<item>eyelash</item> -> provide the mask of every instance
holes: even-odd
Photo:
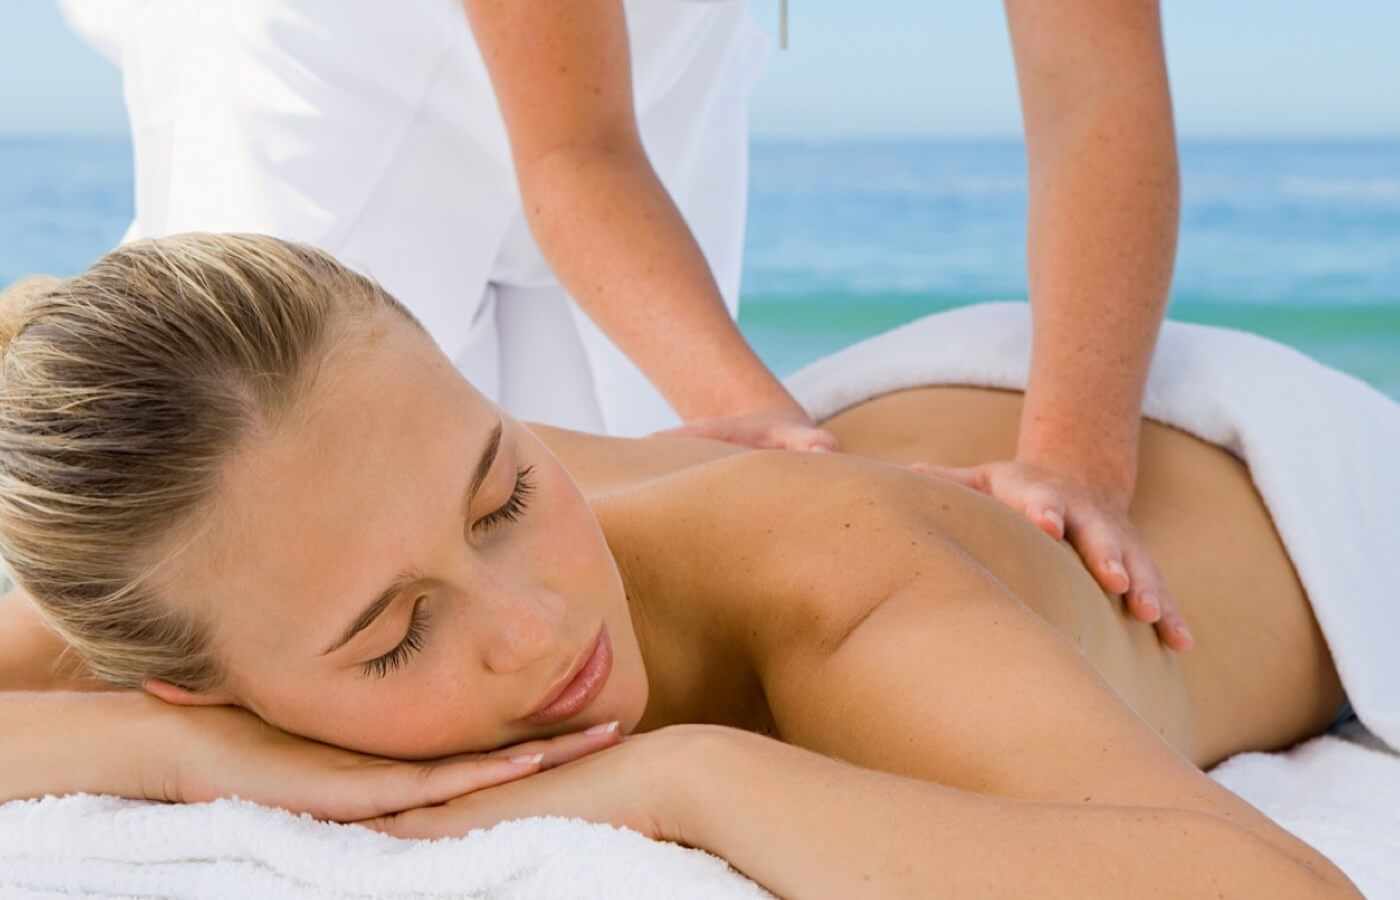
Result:
[[[382,678],[401,667],[412,654],[422,649],[428,618],[428,611],[423,605],[423,599],[419,598],[414,607],[405,637],[393,650],[361,665],[364,677]],[[472,528],[490,529],[503,523],[516,521],[524,514],[535,489],[532,479],[533,466],[526,466],[517,471],[516,483],[511,495],[501,507],[479,520]]]
[[[412,654],[422,649],[429,613],[424,605],[424,599],[420,597],[415,603],[405,638],[395,648],[382,656],[362,664],[362,672],[365,677],[383,678],[403,665]]]
[[[534,482],[531,478],[534,466],[526,466],[517,471],[516,483],[511,495],[503,505],[495,511],[484,516],[473,525],[473,529],[489,530],[506,522],[515,522],[523,515],[535,490]]]

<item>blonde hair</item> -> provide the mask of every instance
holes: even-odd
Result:
[[[71,279],[32,278],[14,286],[0,298],[0,556],[53,628],[78,652],[93,676],[132,688],[153,677],[197,692],[221,683],[208,626],[190,611],[198,607],[157,598],[151,576],[171,557],[170,540],[187,532],[214,494],[222,467],[245,439],[282,421],[308,389],[322,360],[353,323],[387,307],[418,323],[389,293],[314,248],[257,235],[188,234],[124,245]]]

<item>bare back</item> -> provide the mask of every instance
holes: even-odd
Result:
[[[1129,620],[1117,600],[1101,593],[1069,547],[1051,540],[997,503],[941,485],[913,503],[927,502],[939,528],[1050,623],[1068,635],[1116,692],[1177,750],[1204,767],[1242,750],[1281,748],[1323,730],[1343,699],[1337,675],[1304,593],[1244,465],[1225,451],[1157,423],[1144,425],[1139,485],[1131,513],[1199,640],[1196,648],[1183,656],[1162,649],[1150,627]],[[890,462],[962,465],[1011,456],[1020,409],[1020,393],[941,387],[897,392],[859,405],[825,422],[850,453]],[[544,433],[587,491],[606,493],[741,451],[709,442],[673,439],[622,441],[584,437],[546,429]]]

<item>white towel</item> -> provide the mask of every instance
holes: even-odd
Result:
[[[768,896],[716,858],[603,826],[550,818],[524,819],[458,839],[403,843],[356,827],[327,824],[238,801],[175,807],[80,795],[0,805],[0,897],[97,896],[232,897],[714,898],[722,900]],[[1395,607],[1400,560],[1390,554],[1400,532],[1400,474],[1388,468],[1400,446],[1400,407],[1356,381],[1260,338],[1223,330],[1168,323],[1155,361],[1147,399],[1147,414],[1226,446],[1246,459],[1315,604],[1353,702],[1374,731],[1395,745],[1400,729],[1395,692],[1400,655],[1382,652],[1400,619]],[[1400,759],[1357,727],[1348,740],[1322,737],[1284,754],[1247,754],[1226,762],[1213,776],[1338,862],[1370,898],[1400,898]],[[1016,388],[1024,386],[1029,328],[1025,305],[999,303],[932,316],[820,361],[789,379],[795,394],[820,416],[881,393],[934,382]]]
[[[1236,756],[1211,771],[1212,777],[1320,851],[1347,873],[1369,900],[1395,900],[1400,897],[1400,758],[1353,720],[1334,736],[1324,736],[1305,743],[1289,752],[1274,754],[1253,753]]]

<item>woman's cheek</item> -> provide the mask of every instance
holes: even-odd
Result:
[[[407,758],[432,758],[480,748],[480,743],[471,743],[470,722],[464,715],[453,714],[454,698],[435,691],[409,689],[405,692],[381,697],[372,705],[366,705],[374,714],[367,720],[361,720],[361,732],[364,743],[375,754]]]

